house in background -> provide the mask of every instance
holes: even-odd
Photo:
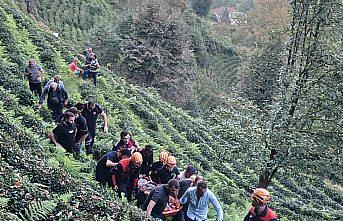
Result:
[[[229,22],[230,24],[235,26],[247,23],[247,17],[245,13],[239,12],[238,12],[236,8],[232,7],[219,7],[211,10],[211,13],[214,17],[217,22],[220,23],[224,21]]]

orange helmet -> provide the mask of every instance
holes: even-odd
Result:
[[[173,156],[169,156],[167,160],[166,164],[170,166],[175,166],[176,164],[176,158]]]
[[[258,188],[254,189],[254,190],[252,194],[252,199],[257,201],[258,202],[262,202],[260,203],[266,204],[270,201],[271,197],[270,192],[265,189],[261,188]]]
[[[168,158],[169,154],[167,151],[164,151],[160,152],[159,156],[159,160],[164,163],[166,163],[166,162]]]
[[[141,153],[137,152],[136,152],[132,154],[131,159],[135,164],[140,164],[138,165],[142,164],[143,160]]]

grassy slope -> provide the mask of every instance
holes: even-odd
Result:
[[[11,205],[12,213],[17,213],[30,203],[37,200],[47,200],[58,202],[58,210],[51,213],[57,220],[72,211],[75,217],[85,217],[91,214],[117,214],[117,217],[131,216],[130,220],[135,220],[129,211],[135,208],[125,205],[123,211],[114,210],[110,202],[111,193],[106,192],[103,201],[98,210],[92,209],[75,211],[75,201],[83,207],[88,198],[98,197],[97,187],[91,179],[94,162],[90,161],[82,164],[77,163],[62,152],[51,147],[46,140],[46,134],[53,126],[45,116],[46,111],[38,111],[31,107],[34,101],[22,76],[23,66],[29,56],[36,57],[51,76],[55,73],[61,73],[66,86],[71,93],[73,102],[94,98],[105,108],[109,116],[110,134],[99,133],[95,147],[104,151],[109,150],[111,141],[117,138],[122,129],[131,129],[135,137],[142,145],[150,143],[158,150],[166,149],[174,153],[182,166],[190,162],[196,165],[209,180],[211,189],[219,196],[225,207],[226,220],[240,220],[244,213],[247,200],[244,191],[258,179],[252,170],[238,161],[223,154],[226,148],[234,148],[231,144],[217,138],[200,119],[193,119],[183,111],[163,102],[154,92],[147,92],[128,84],[123,79],[114,79],[109,76],[101,76],[98,88],[94,89],[90,83],[77,81],[66,74],[66,61],[71,58],[62,46],[52,37],[45,34],[18,14],[3,7],[0,12],[2,21],[0,43],[1,63],[0,90],[5,108],[1,111],[4,124],[0,127],[2,140],[8,145],[1,147],[2,168],[5,168],[6,175],[0,186],[10,201],[4,206]],[[315,178],[307,177],[301,179],[294,177],[283,178],[279,177],[271,187],[276,196],[273,203],[282,216],[289,216],[293,219],[314,220],[332,219],[339,216],[338,211],[342,209],[342,193]],[[44,188],[36,191],[38,183],[47,186],[49,194],[44,195]],[[17,179],[24,183],[24,187],[12,188]],[[36,192],[30,200],[25,198],[26,191]],[[43,174],[56,181],[56,186],[46,180]],[[18,131],[20,139],[13,140],[13,131]],[[227,207],[233,203],[239,206],[235,211]],[[31,156],[26,160],[18,161],[17,156]],[[67,194],[65,203],[60,199]],[[78,185],[87,190],[82,193]],[[62,215],[58,216],[58,211],[63,211]],[[54,178],[56,173],[61,179]],[[12,202],[18,196],[18,202]],[[57,171],[53,176],[51,171]],[[19,166],[19,169],[12,168]]]

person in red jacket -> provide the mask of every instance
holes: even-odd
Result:
[[[260,188],[255,188],[253,192],[251,197],[253,202],[252,203],[252,207],[249,211],[244,220],[245,221],[278,221],[278,215],[267,206],[268,202],[270,201],[271,197],[270,193],[266,189]]]
[[[115,172],[112,176],[112,180],[114,188],[118,193],[119,197],[121,196],[121,193],[124,193],[128,200],[129,201],[131,201],[132,197],[133,190],[137,188],[140,171],[140,168],[143,160],[142,155],[138,152],[134,152],[130,158],[127,156],[123,155],[117,166],[117,168]]]

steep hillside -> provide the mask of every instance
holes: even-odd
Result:
[[[45,81],[57,73],[61,74],[66,87],[70,93],[72,103],[94,99],[103,106],[108,114],[110,131],[106,134],[99,131],[95,147],[103,152],[110,150],[112,140],[117,140],[122,129],[132,130],[134,138],[143,145],[150,144],[158,151],[164,149],[170,151],[177,157],[179,167],[183,168],[188,163],[194,164],[209,182],[211,188],[220,199],[225,211],[225,220],[242,220],[250,201],[245,191],[257,182],[257,174],[252,166],[242,164],[239,159],[232,158],[230,152],[235,150],[235,142],[228,143],[218,137],[215,131],[211,131],[201,119],[194,119],[184,111],[164,102],[155,92],[143,90],[126,82],[119,78],[114,78],[112,74],[102,70],[98,87],[94,88],[91,83],[76,79],[67,74],[67,63],[71,58],[70,54],[55,37],[48,34],[20,13],[2,4],[0,11],[0,94],[2,98],[0,108],[0,149],[1,163],[0,201],[0,220],[18,220],[22,214],[22,220],[31,219],[35,216],[43,220],[66,220],[70,218],[82,220],[146,220],[141,212],[135,207],[123,202],[118,201],[112,191],[100,189],[93,179],[94,161],[84,156],[83,162],[76,161],[61,149],[57,149],[48,142],[46,135],[54,126],[46,109],[36,110],[37,99],[30,92],[22,73],[25,64],[30,57],[34,57],[46,70]],[[316,177],[295,177],[288,174],[278,177],[271,186],[274,197],[272,204],[285,220],[338,220],[341,216],[343,192]]]
[[[8,0],[4,1],[11,5],[11,6],[20,10],[24,13],[29,15],[38,21],[48,30],[59,34],[59,37],[63,38],[72,48],[80,49],[86,44],[88,43],[90,36],[96,34],[91,32],[92,29],[105,21],[115,19],[116,13],[119,9],[118,2],[105,0],[59,0],[14,0],[16,1]]]

